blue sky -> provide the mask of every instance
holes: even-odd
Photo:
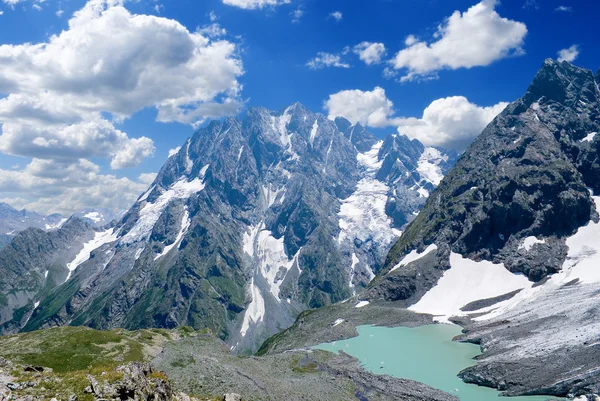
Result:
[[[521,96],[545,58],[560,57],[595,71],[600,67],[597,21],[600,5],[584,0],[449,1],[445,0],[130,0],[0,0],[0,170],[0,189],[6,202],[42,212],[71,212],[93,206],[125,208],[136,198],[167,158],[169,150],[181,145],[194,129],[211,118],[237,114],[254,105],[278,110],[298,100],[313,111],[343,116],[369,126],[379,136],[399,131],[428,144],[463,149],[507,103]]]

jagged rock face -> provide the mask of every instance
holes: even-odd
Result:
[[[573,234],[580,227],[597,218],[589,189],[600,191],[600,162],[598,158],[600,142],[593,133],[599,132],[600,94],[593,74],[589,71],[575,67],[568,63],[559,63],[548,60],[538,73],[524,97],[511,104],[488,126],[461,158],[428,201],[422,212],[391,251],[388,262],[390,268],[412,249],[433,243],[443,248],[438,252],[448,254],[450,250],[473,259],[483,259],[505,264],[511,271],[525,273],[531,280],[538,281],[559,270],[566,255],[566,249],[559,240]],[[537,247],[526,253],[518,251],[523,239],[530,236],[548,238],[547,244]]]
[[[455,153],[423,146],[420,142],[394,135],[381,142],[363,127],[339,118],[334,122],[297,104],[279,113],[260,108],[248,110],[244,118],[215,121],[200,130],[164,165],[153,184],[113,229],[98,232],[71,264],[69,280],[42,300],[25,329],[66,324],[83,324],[98,328],[172,327],[184,324],[200,328],[209,327],[238,350],[253,350],[268,336],[291,325],[299,312],[343,300],[366,286],[383,265],[387,253],[405,223],[413,219],[428,195],[455,160]]]
[[[414,311],[434,314],[439,321],[460,318],[467,330],[464,340],[480,343],[484,352],[477,365],[462,374],[466,380],[499,388],[511,395],[529,393],[558,395],[595,393],[600,385],[597,376],[597,353],[592,345],[597,343],[599,305],[597,297],[600,280],[599,260],[600,162],[600,93],[597,75],[567,63],[547,60],[523,97],[510,105],[486,128],[431,195],[423,209],[389,253],[385,266],[371,285],[365,298],[398,300]]]
[[[54,214],[47,216],[25,210],[17,210],[5,203],[0,203],[0,249],[7,244],[20,232],[28,228],[33,227],[48,231],[56,229],[67,220],[58,214]]]
[[[93,236],[93,229],[83,221],[75,218],[66,221],[59,230],[47,232],[37,228],[30,228],[17,234],[10,244],[0,250],[0,332],[9,332],[17,330],[25,325],[30,317],[34,308],[34,303],[39,301],[58,285],[63,283],[68,274],[67,263],[74,258],[85,242],[89,241]]]

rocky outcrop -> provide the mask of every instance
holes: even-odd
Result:
[[[117,368],[116,371],[122,374],[122,378],[111,383],[101,378],[99,380],[89,374],[87,377],[90,384],[85,391],[93,395],[98,399],[130,400],[141,401],[170,401],[176,399],[172,388],[166,377],[158,372],[154,371],[150,365],[142,363],[131,363]]]

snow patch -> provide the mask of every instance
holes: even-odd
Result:
[[[261,321],[263,321],[265,313],[265,304],[259,288],[254,284],[254,278],[252,278],[250,286],[251,302],[246,310],[240,332],[241,336],[244,338],[252,322],[255,324]]]
[[[187,199],[192,195],[201,191],[205,188],[204,177],[209,165],[205,165],[200,172],[200,178],[196,177],[193,181],[188,181],[183,178],[171,185],[169,189],[161,194],[155,202],[145,204],[139,212],[139,216],[133,228],[119,240],[121,244],[129,244],[148,239],[154,226],[165,209],[171,201],[178,199]]]
[[[103,220],[103,216],[101,213],[97,212],[90,212],[86,214],[82,217],[92,220],[94,223],[98,223]]]
[[[138,201],[138,202],[142,202],[147,200],[148,196],[149,196],[156,186],[157,185],[152,185],[140,198]]]
[[[589,134],[584,138],[579,141],[581,142],[592,142],[597,134],[597,132],[593,132]]]
[[[390,273],[396,270],[401,267],[409,264],[410,263],[420,259],[428,254],[433,251],[437,250],[437,245],[431,243],[421,254],[416,250],[412,251],[408,254],[397,264],[390,270]]]
[[[266,186],[264,185],[260,188],[262,188],[262,193],[265,200],[266,206],[267,204],[267,209],[271,207],[276,201],[278,197],[280,194],[285,192],[285,187],[280,188],[276,188],[275,186],[270,183]]]
[[[189,149],[191,142],[189,139],[187,142],[186,148],[185,161],[185,172],[186,174],[190,174],[193,168],[194,164],[189,155]]]
[[[355,290],[355,286],[353,282],[356,275],[356,267],[360,261],[354,252],[352,254],[352,261],[350,273],[349,287],[352,289],[353,295],[356,293]]]
[[[335,327],[345,322],[345,320],[340,318],[336,320],[332,325],[332,327]]]
[[[545,240],[539,240],[535,237],[531,236],[524,239],[522,244],[519,246],[519,250],[523,249],[527,251],[530,251],[534,245],[539,244],[545,244]]]
[[[444,177],[441,169],[438,165],[443,161],[447,161],[448,156],[443,156],[439,150],[431,147],[426,147],[418,162],[417,172],[419,173],[422,178],[436,186],[438,186]]]
[[[53,224],[46,224],[45,227],[46,230],[52,230],[60,228],[68,219],[69,218],[62,218],[58,223],[51,225]],[[13,232],[14,234],[14,231]]]
[[[112,228],[102,232],[96,232],[94,238],[88,242],[84,244],[83,248],[77,255],[74,260],[67,264],[69,272],[65,282],[69,280],[72,274],[76,269],[80,265],[89,260],[92,252],[103,245],[117,240],[117,234],[115,233],[113,228]]]
[[[163,251],[159,254],[155,256],[154,261],[164,256],[170,252],[174,247],[179,245],[190,226],[191,222],[187,208],[185,208],[182,218],[180,229],[178,233],[174,242],[170,245],[164,247]]]
[[[355,305],[355,308],[361,308],[366,306],[370,304],[370,302],[368,301],[361,301]]]
[[[532,283],[523,275],[517,275],[508,271],[503,264],[497,264],[487,261],[478,262],[464,258],[460,255],[452,252],[450,258],[451,268],[445,272],[436,285],[415,304],[407,309],[420,313],[427,313],[435,316],[434,320],[445,323],[449,323],[449,318],[453,316],[464,316],[467,314],[459,309],[474,301],[492,298],[507,294],[514,291],[532,287]]]
[[[318,130],[319,126],[318,123],[318,119],[316,119],[312,127],[310,135],[310,139],[309,139],[311,146],[313,146],[315,137],[316,137]]]

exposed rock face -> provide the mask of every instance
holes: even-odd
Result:
[[[411,223],[389,254],[384,268],[371,285],[367,298],[401,301],[412,310],[436,314],[443,320],[459,314],[468,331],[463,340],[481,343],[484,352],[477,365],[461,374],[465,380],[498,388],[510,394],[546,394],[557,395],[597,393],[599,379],[596,373],[599,367],[593,344],[597,344],[600,277],[598,208],[600,203],[600,169],[600,92],[597,75],[568,63],[546,60],[523,97],[510,105],[485,129],[432,194],[419,216]]]
[[[15,331],[26,325],[34,309],[34,305],[49,293],[58,285],[63,283],[68,273],[67,264],[81,250],[83,243],[89,241],[94,235],[94,230],[87,224],[81,220],[74,218],[69,220],[59,229],[48,232],[35,228],[30,228],[18,234],[10,244],[0,250],[0,332],[8,332]]]
[[[334,122],[295,103],[280,113],[260,108],[248,110],[244,118],[215,121],[200,130],[166,163],[149,189],[112,229],[97,232],[86,245],[87,254],[70,262],[68,281],[40,299],[40,303],[24,330],[66,324],[88,325],[97,328],[173,327],[183,325],[211,329],[239,351],[254,350],[267,337],[291,325],[302,310],[341,301],[364,288],[382,267],[389,248],[407,222],[413,219],[429,194],[456,160],[456,153],[423,146],[420,142],[394,135],[381,142],[363,127],[339,118]],[[24,327],[21,321],[11,321],[10,331]]]

